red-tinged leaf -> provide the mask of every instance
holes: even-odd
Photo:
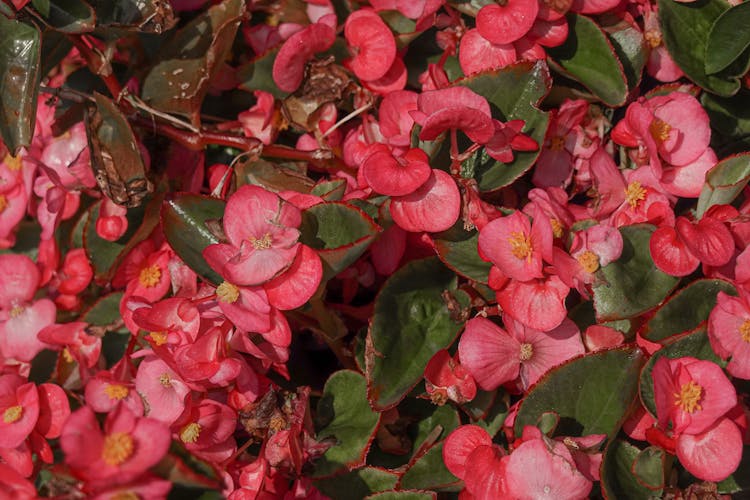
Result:
[[[316,250],[324,264],[324,280],[331,278],[346,268],[359,258],[374,240],[377,235],[382,229],[374,220],[363,211],[349,204],[340,202],[318,204],[303,211],[302,218],[300,241]]]
[[[395,490],[375,494],[365,497],[365,500],[435,500],[437,497],[437,493],[429,491],[415,490],[400,490],[396,491]]]
[[[631,469],[632,473],[639,484],[653,491],[662,489],[665,485],[664,470],[666,455],[664,450],[660,448],[652,446],[643,450],[636,456]]]
[[[637,394],[639,373],[644,361],[643,353],[636,347],[620,347],[613,349],[591,353],[573,359],[550,371],[528,391],[519,408],[514,427],[516,435],[521,435],[524,425],[535,425],[543,414],[553,411],[559,415],[560,423],[555,431],[559,435],[581,436],[591,434],[606,434],[611,437],[616,434]],[[571,394],[577,395],[572,399]]]
[[[552,81],[547,64],[543,61],[516,63],[495,71],[484,72],[458,81],[456,84],[466,86],[484,97],[499,110],[502,115],[492,117],[504,121],[519,119],[524,121],[523,133],[529,136],[538,144],[543,144],[549,121],[548,113],[542,111],[537,107],[551,89]],[[513,162],[507,164],[494,160],[484,153],[476,167],[475,177],[482,191],[495,191],[510,184],[532,167],[539,154],[539,150],[515,153]]]
[[[739,195],[750,180],[750,153],[743,153],[723,159],[706,173],[706,181],[701,192],[696,209],[696,216],[701,217],[712,205],[723,204],[729,204]]]
[[[21,147],[29,146],[34,135],[41,64],[41,32],[33,25],[10,19],[0,15],[0,77],[0,136],[12,155],[16,155]]]
[[[318,490],[329,497],[341,500],[359,500],[370,494],[392,489],[395,487],[398,480],[398,474],[392,471],[375,467],[369,466],[329,478],[315,480],[314,484]]]
[[[315,463],[314,477],[324,477],[329,476],[343,469],[350,469],[363,465],[380,420],[380,414],[373,411],[369,406],[366,395],[366,379],[355,371],[343,370],[333,374],[326,383],[317,407],[318,413],[317,417],[320,428],[317,433],[317,439],[334,438],[336,445],[328,449]]]
[[[440,490],[457,486],[459,480],[447,469],[443,459],[443,452],[444,440],[430,447],[415,461],[409,463],[406,470],[401,477],[399,483],[399,488],[410,489],[419,489]]]
[[[661,305],[642,327],[639,332],[641,336],[653,342],[659,342],[675,335],[695,329],[703,322],[707,320],[716,303],[716,298],[719,290],[736,296],[736,289],[731,283],[718,279],[703,279],[694,281],[672,295],[665,303]]]
[[[492,265],[480,257],[478,253],[478,239],[479,235],[478,231],[468,232],[455,227],[447,231],[436,235],[434,241],[436,252],[443,263],[458,274],[478,282],[486,284],[488,280],[489,271]]]
[[[623,227],[619,229],[623,237],[623,249],[620,258],[601,269],[600,274],[601,281],[593,287],[595,309],[599,320],[606,321],[635,317],[655,307],[665,299],[678,282],[678,278],[670,276],[657,269],[649,251],[649,241],[655,228],[647,224],[639,224]]]
[[[633,472],[633,467],[641,452],[639,448],[623,440],[617,439],[611,441],[605,450],[601,471],[601,483],[602,493],[606,499],[633,498],[649,498],[653,496],[661,497],[661,491],[654,491],[642,485]]]
[[[209,88],[209,83],[221,67],[232,45],[245,8],[244,0],[224,0],[221,4],[214,5],[187,24],[168,42],[159,49],[159,61],[150,70],[143,81],[142,96],[147,103],[163,112],[180,114],[190,117],[194,126],[200,123],[198,115],[203,100]]]
[[[548,54],[564,75],[578,81],[588,89],[607,106],[619,106],[625,103],[628,93],[627,80],[622,66],[609,39],[599,26],[593,21],[585,16],[569,13],[567,17],[569,28],[569,35],[565,43],[557,47],[548,49]]]
[[[162,227],[167,241],[178,256],[197,274],[215,285],[220,284],[223,280],[206,262],[202,254],[203,249],[212,244],[219,243],[218,237],[212,233],[207,225],[207,221],[219,221],[223,216],[226,204],[223,200],[205,196],[187,193],[177,193],[163,203],[161,214]]]
[[[211,465],[197,458],[192,455],[179,445],[173,443],[172,448],[168,454],[154,467],[153,471],[159,476],[170,481],[175,484],[190,487],[216,489],[220,488],[220,484],[216,477],[216,473]]]
[[[82,0],[32,0],[31,3],[34,9],[41,17],[52,29],[65,33],[71,33],[75,34],[93,31],[96,24],[96,16],[92,7]]]
[[[455,290],[457,283],[455,274],[444,267],[436,257],[411,262],[394,273],[386,282],[376,299],[374,314],[370,325],[366,346],[366,371],[368,382],[368,396],[374,409],[383,410],[396,406],[422,377],[426,365],[436,352],[450,346],[462,325],[454,321],[443,297],[445,291]]]

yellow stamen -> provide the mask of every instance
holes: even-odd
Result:
[[[743,341],[750,343],[750,319],[746,320],[741,324],[739,328],[739,332]]]
[[[125,492],[118,492],[108,498],[111,500],[141,500],[141,498],[138,494],[131,491],[127,491]]]
[[[4,162],[8,169],[12,171],[17,171],[21,170],[22,166],[22,159],[20,155],[18,157],[14,157],[9,154],[7,154],[4,159]]]
[[[530,237],[524,233],[520,232],[512,232],[511,236],[508,240],[511,246],[511,251],[514,256],[519,259],[526,259],[530,262],[533,251],[533,246]]]
[[[73,363],[75,360],[70,351],[68,347],[65,347],[62,351],[62,355],[65,362],[69,363]]]
[[[562,136],[558,135],[550,139],[549,148],[550,150],[555,151],[560,151],[564,148],[565,144],[565,138]]]
[[[523,343],[525,344],[521,344],[519,357],[520,361],[528,361],[533,355],[533,348],[532,344],[528,343]]]
[[[168,339],[168,334],[162,330],[157,332],[149,332],[149,338],[153,341],[156,346],[161,346],[167,343]]]
[[[679,393],[674,393],[675,401],[676,405],[680,406],[682,410],[688,413],[692,413],[703,409],[699,403],[701,399],[703,391],[702,387],[693,381],[689,381],[681,386]]]
[[[167,387],[167,388],[172,387],[171,378],[169,374],[168,373],[164,373],[159,376],[159,381],[162,386]]]
[[[239,288],[231,283],[224,281],[217,287],[216,293],[218,300],[225,303],[232,303],[236,302],[239,297]]]
[[[658,141],[663,142],[669,138],[669,134],[671,130],[671,126],[667,123],[659,118],[655,118],[649,126],[649,130],[653,138]]]
[[[23,407],[19,405],[15,405],[6,409],[3,414],[3,423],[9,424],[13,423],[19,420],[23,414]]]
[[[102,458],[107,465],[116,466],[121,464],[131,457],[134,451],[134,440],[128,433],[122,432],[116,432],[106,436],[104,442],[102,452]]]
[[[180,435],[180,439],[185,443],[195,443],[198,439],[202,429],[199,423],[194,422],[187,425],[181,430]]]
[[[662,45],[663,41],[662,34],[657,30],[647,30],[644,34],[645,39],[651,48],[654,49]]]
[[[588,273],[593,273],[599,269],[600,265],[599,256],[590,250],[586,250],[580,254],[577,258],[578,261],[584,270]]]
[[[563,227],[561,223],[558,219],[554,218],[550,219],[550,221],[552,229],[554,238],[561,238],[563,235]]]
[[[158,265],[154,264],[154,265],[144,268],[140,271],[139,278],[139,282],[145,287],[150,288],[156,286],[160,282],[161,276],[161,270]]]
[[[248,239],[252,245],[254,249],[259,250],[264,249],[268,249],[272,247],[272,237],[270,233],[266,233],[260,238],[256,238],[252,236],[248,237]]]
[[[5,195],[0,194],[0,213],[4,212],[8,205],[9,204]]]
[[[20,305],[16,305],[11,309],[10,313],[10,317],[13,318],[17,317],[24,312],[24,308]]]
[[[629,184],[625,190],[626,201],[634,211],[636,209],[640,201],[643,201],[646,197],[646,189],[642,187],[641,183],[638,181],[634,181]]]
[[[287,426],[287,422],[285,418],[278,414],[274,414],[269,421],[269,429],[275,432],[285,429]]]
[[[111,399],[114,400],[119,401],[127,397],[129,393],[129,389],[123,385],[119,384],[106,384],[102,391]]]

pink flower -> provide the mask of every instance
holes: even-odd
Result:
[[[211,245],[204,250],[203,254],[209,264],[221,274],[227,281],[239,285],[257,285],[269,281],[291,265],[297,253],[301,214],[297,208],[281,200],[277,195],[257,186],[246,185],[237,190],[230,198],[227,204],[223,221],[224,231],[229,242]]]
[[[16,375],[2,375],[0,379],[0,413],[3,417],[0,421],[0,448],[16,448],[24,442],[36,425],[40,409],[38,392],[34,383],[24,383],[24,380]]]
[[[733,376],[744,379],[750,379],[750,294],[745,288],[739,288],[739,297],[734,297],[722,292],[718,292],[716,304],[708,319],[708,334],[713,350],[723,359],[731,358],[727,366],[727,371]]]
[[[377,80],[385,75],[391,67],[396,57],[396,46],[394,36],[390,29],[380,17],[372,10],[364,8],[351,13],[347,18],[344,29],[344,34],[353,57],[345,61],[345,65],[354,72],[357,77],[365,81]]]
[[[447,350],[443,349],[437,352],[429,361],[424,372],[426,390],[433,402],[440,405],[450,400],[460,404],[470,401],[476,396],[476,385],[472,376],[458,360],[451,357]]]
[[[66,462],[77,476],[89,481],[102,483],[107,482],[125,483],[135,478],[160,461],[167,451],[171,440],[169,430],[166,425],[154,419],[138,417],[123,405],[119,405],[115,410],[108,414],[102,432],[92,410],[86,405],[70,415],[60,438],[60,444],[66,456]]]
[[[294,92],[302,82],[307,61],[313,57],[315,53],[324,51],[331,47],[335,39],[335,31],[327,24],[319,22],[310,25],[290,36],[284,43],[275,58],[272,72],[273,80],[280,89],[286,92]]]
[[[539,10],[539,2],[523,0],[508,0],[502,4],[489,4],[481,8],[476,18],[477,29],[484,38],[495,44],[506,44],[518,40],[528,33],[533,25]]]

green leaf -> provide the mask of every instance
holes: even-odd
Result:
[[[620,258],[601,269],[598,275],[602,281],[593,286],[594,302],[598,320],[605,321],[630,318],[641,314],[660,304],[678,283],[679,279],[665,274],[656,268],[650,255],[649,240],[656,227],[646,224],[639,224],[619,228],[623,238],[623,249]]]
[[[444,441],[441,441],[428,449],[428,451],[412,464],[408,468],[401,478],[399,485],[400,488],[412,489],[443,489],[457,484],[459,480],[446,468],[442,456],[442,452]]]
[[[326,422],[317,433],[318,440],[334,437],[337,444],[327,450],[324,455],[315,461],[315,477],[329,476],[342,469],[349,469],[364,464],[366,455],[380,420],[380,414],[373,412],[368,403],[365,377],[356,372],[343,369],[331,375],[324,387],[322,396],[318,404],[318,419]]]
[[[478,231],[468,232],[455,228],[436,235],[434,240],[436,252],[443,263],[460,275],[485,284],[488,282],[489,271],[492,264],[482,259],[478,253]]]
[[[722,366],[726,365],[713,351],[704,327],[692,332],[671,338],[663,342],[664,346],[653,355],[645,365],[640,376],[640,395],[643,405],[652,415],[656,417],[656,409],[654,398],[653,380],[651,375],[654,364],[660,357],[665,356],[670,359],[674,359],[687,356],[714,362]]]
[[[622,65],[627,80],[628,88],[632,90],[640,84],[643,71],[648,59],[648,49],[643,34],[640,30],[624,20],[622,20],[615,16],[600,19],[601,26],[608,35],[617,57]]]
[[[119,308],[123,296],[123,292],[114,292],[100,298],[86,311],[81,315],[81,320],[96,326],[109,326],[121,319]]]
[[[622,64],[617,57],[614,48],[606,35],[596,23],[587,17],[569,12],[567,16],[569,28],[569,34],[564,44],[557,47],[547,49],[548,54],[556,64],[560,66],[564,75],[581,83],[606,105],[613,107],[623,105],[627,99],[628,87]]]
[[[730,139],[739,140],[750,135],[750,92],[746,89],[741,89],[737,94],[731,97],[722,97],[707,93],[703,93],[700,98],[702,104],[709,116],[712,129]]]
[[[717,279],[702,279],[694,281],[687,286],[671,296],[668,301],[658,308],[654,314],[645,324],[640,332],[641,336],[653,342],[658,342],[674,335],[692,330],[708,319],[709,314],[716,304],[716,296],[720,290],[732,295],[736,295],[736,289],[731,283]]]
[[[191,488],[210,488],[215,489],[220,487],[219,483],[216,479],[216,472],[210,464],[196,457],[185,449],[182,445],[173,441],[168,454],[151,470],[157,475],[172,482],[173,484]]]
[[[179,193],[164,201],[161,212],[162,227],[167,241],[178,256],[194,271],[204,279],[216,285],[222,282],[223,278],[210,267],[203,257],[202,252],[208,245],[219,243],[219,239],[210,230],[206,223],[208,221],[219,221],[223,216],[226,205],[224,201],[206,196],[187,193]]]
[[[272,77],[272,70],[275,59],[278,52],[278,48],[274,48],[262,55],[249,62],[244,64],[238,68],[237,77],[240,83],[238,88],[251,92],[259,90],[271,93],[276,98],[282,99],[288,95],[277,87]]]
[[[750,180],[750,153],[743,153],[723,159],[706,173],[706,181],[699,196],[696,213],[700,218],[711,206],[721,204],[729,204],[739,195]]]
[[[128,344],[132,337],[128,330],[122,329],[124,330],[112,331],[107,331],[102,339],[102,353],[106,362],[107,369],[111,367],[123,358],[127,349]]]
[[[387,470],[369,466],[330,478],[321,479],[314,481],[316,488],[324,494],[330,497],[340,500],[359,500],[370,494],[392,489],[395,487],[398,480],[398,474]]]
[[[611,438],[617,433],[637,393],[639,372],[644,360],[642,352],[635,347],[622,347],[591,353],[574,359],[550,371],[533,387],[522,401],[515,422],[515,433],[520,436],[525,425],[535,425],[543,414],[552,411],[559,415],[560,421],[556,431],[560,435],[581,436],[591,434],[606,434]]]
[[[81,0],[32,0],[31,3],[35,10],[48,25],[55,30],[65,33],[75,34],[93,31],[96,23],[96,17],[91,6]]]
[[[548,113],[542,111],[537,107],[547,94],[552,86],[552,80],[547,66],[542,60],[534,63],[528,62],[517,63],[499,70],[485,72],[458,81],[458,85],[463,85],[486,98],[503,116],[493,116],[504,121],[520,119],[525,121],[523,132],[535,140],[541,146],[543,144],[549,121]],[[514,152],[514,162],[507,164],[497,161],[484,154],[475,168],[480,191],[494,191],[509,185],[531,168],[539,154],[538,150],[530,152]]]
[[[371,495],[365,498],[365,500],[433,500],[436,498],[436,494],[432,492],[414,491],[392,491],[388,492],[384,492]]]
[[[652,491],[641,484],[633,472],[633,466],[641,451],[638,447],[619,439],[615,439],[606,448],[601,469],[601,488],[605,498],[617,499],[621,498],[631,500],[645,500],[661,497],[661,491]]]
[[[244,185],[258,185],[270,191],[277,192],[287,190],[295,191],[306,194],[310,192],[314,186],[314,182],[302,172],[293,169],[286,166],[275,163],[262,159],[256,159],[237,164],[234,169],[235,176],[238,187]]]
[[[729,6],[725,0],[700,0],[690,3],[682,3],[671,0],[657,0],[660,25],[662,32],[664,44],[672,57],[688,78],[705,89],[722,96],[732,96],[740,89],[740,81],[736,78],[724,78],[721,74],[711,75],[706,73],[706,62],[709,34],[714,23]]]
[[[660,490],[665,486],[664,467],[666,457],[664,449],[653,446],[640,451],[633,464],[632,470],[638,482],[651,490]]]
[[[374,409],[383,410],[394,407],[419,381],[430,358],[439,350],[450,346],[462,326],[454,321],[442,296],[443,292],[457,289],[457,277],[453,272],[443,266],[436,257],[411,262],[394,273],[385,283],[376,299],[374,312],[368,333],[366,351],[366,372],[368,380],[368,396]]]
[[[126,215],[128,222],[128,229],[119,240],[112,242],[103,239],[96,233],[96,222],[99,217],[101,201],[94,203],[89,209],[83,235],[83,246],[95,272],[95,278],[99,281],[109,281],[121,260],[135,245],[149,236],[158,223],[158,206],[161,201],[157,198],[153,198],[148,204],[128,209]]]
[[[361,256],[382,230],[371,217],[361,210],[347,203],[339,202],[331,202],[318,204],[303,211],[302,218],[300,241],[316,250],[324,263],[324,280],[331,278],[352,264]]]
[[[161,48],[159,61],[148,73],[143,81],[142,96],[145,101],[160,111],[190,116],[194,126],[198,124],[201,104],[208,90],[210,81],[220,68],[232,46],[241,18],[245,9],[244,0],[224,0],[222,3],[212,6],[179,30],[174,37]]]
[[[750,4],[742,3],[730,8],[722,13],[713,24],[709,33],[706,46],[705,67],[706,74],[714,74],[724,69],[737,59],[750,45],[750,31],[746,30],[750,23]]]
[[[0,88],[0,136],[12,155],[16,156],[20,148],[29,146],[34,132],[40,76],[41,38],[39,30],[33,25],[6,18],[0,14]]]

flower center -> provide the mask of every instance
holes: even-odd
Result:
[[[7,199],[4,195],[0,194],[0,213],[4,212],[8,205],[8,203]]]
[[[104,387],[103,391],[110,399],[119,401],[127,397],[129,393],[128,388],[123,385],[119,384],[108,384]]]
[[[663,40],[662,35],[658,30],[647,30],[644,35],[646,40],[652,49],[654,49],[662,45]]]
[[[523,343],[520,347],[520,353],[519,358],[521,362],[528,361],[533,355],[533,348],[532,344],[528,343]]]
[[[195,443],[198,439],[202,429],[200,424],[194,422],[187,425],[181,430],[180,435],[180,439],[185,443]]]
[[[629,184],[625,190],[626,201],[634,211],[636,209],[640,201],[644,200],[646,196],[646,189],[642,187],[641,183],[638,181],[634,181]]]
[[[108,465],[115,466],[119,465],[126,461],[133,453],[134,449],[134,443],[133,439],[128,433],[122,432],[115,432],[105,437],[102,453],[102,458]]]
[[[13,423],[19,420],[23,413],[23,407],[19,405],[15,405],[6,409],[3,414],[3,422],[7,424]]]
[[[275,432],[277,432],[286,428],[288,424],[285,418],[278,414],[274,414],[269,421],[269,429]]]
[[[266,233],[260,238],[256,238],[252,236],[248,238],[254,249],[259,250],[263,250],[271,248],[272,244],[272,237],[270,233]]]
[[[553,151],[561,151],[564,147],[565,143],[565,139],[562,135],[558,135],[550,139],[549,149]]]
[[[231,283],[224,281],[216,288],[216,294],[219,301],[226,303],[232,303],[236,302],[239,297],[239,288]]]
[[[75,360],[72,355],[68,347],[65,347],[62,351],[62,356],[66,363],[73,363]]]
[[[127,491],[125,492],[119,492],[109,497],[112,500],[140,500],[138,494],[131,491]]]
[[[11,309],[10,314],[9,312],[11,318],[13,318],[17,317],[23,313],[24,312],[24,308],[20,305],[16,305]]]
[[[699,404],[703,391],[702,387],[693,381],[689,381],[681,386],[679,393],[675,393],[675,403],[684,411],[688,413],[692,413],[703,408]]]
[[[558,219],[554,218],[550,219],[553,235],[556,238],[561,238],[563,235],[563,227],[561,223]]]
[[[17,171],[21,170],[22,166],[23,166],[21,156],[14,157],[9,154],[7,154],[4,159],[4,162],[9,170],[13,171]]]
[[[159,282],[161,278],[161,270],[158,265],[154,264],[154,265],[144,268],[140,271],[139,278],[139,282],[145,287],[150,288],[156,286]]]
[[[153,341],[156,346],[161,346],[167,343],[168,338],[168,334],[162,330],[157,332],[149,332],[149,338]]]
[[[649,127],[649,130],[653,138],[658,141],[662,142],[668,139],[671,130],[671,126],[667,123],[659,118],[655,118],[651,123]]]
[[[442,406],[447,403],[448,399],[447,391],[443,388],[439,388],[430,394],[430,399],[432,403],[438,406]]]
[[[167,388],[172,387],[170,374],[166,373],[164,373],[159,376],[159,381],[162,386],[167,387]]]
[[[520,260],[526,259],[530,262],[533,251],[532,243],[530,237],[524,233],[520,232],[512,232],[511,236],[508,240],[511,246],[511,251],[514,256]]]
[[[750,319],[746,320],[741,324],[739,328],[739,332],[743,341],[750,343]]]
[[[599,269],[600,265],[599,256],[590,250],[586,250],[580,254],[577,258],[578,262],[587,273],[592,273]]]

